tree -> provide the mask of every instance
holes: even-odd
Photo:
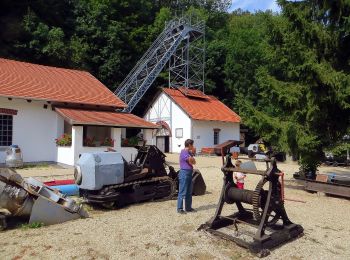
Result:
[[[255,76],[261,90],[257,94],[260,101],[256,105],[248,100],[241,99],[239,103],[241,113],[246,123],[270,141],[287,151],[299,156],[303,167],[308,171],[315,172],[317,166],[321,157],[322,149],[339,140],[349,128],[349,94],[350,78],[348,73],[349,69],[349,57],[343,49],[349,34],[343,32],[348,30],[349,4],[343,4],[337,12],[331,10],[332,5],[323,4],[328,1],[305,1],[299,2],[279,1],[282,8],[282,20],[270,20],[268,35],[268,45],[266,49],[266,62],[259,67]],[[333,13],[339,14],[335,20]]]

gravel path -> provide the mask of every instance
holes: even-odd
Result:
[[[176,259],[255,259],[253,255],[232,243],[217,238],[196,229],[213,216],[219,196],[222,183],[221,158],[198,157],[197,164],[205,179],[207,186],[207,195],[193,198],[197,213],[182,215],[176,213],[176,201],[151,202],[134,205],[118,210],[108,211],[88,209],[91,217],[51,226],[34,229],[17,228],[0,233],[0,259]],[[308,193],[299,189],[298,185],[292,180],[292,174],[298,169],[298,165],[291,163],[280,163],[278,167],[286,173],[286,186],[285,195],[287,199],[301,200],[306,203],[286,201],[286,210],[291,220],[303,226],[305,230],[305,236],[276,249],[266,259],[350,259],[350,200]],[[56,179],[72,177],[73,169],[59,169],[51,167],[43,170],[37,169],[24,170],[18,171],[25,176],[40,176],[40,180],[46,180],[47,173],[54,174]],[[249,190],[254,187],[257,180],[255,176],[248,176],[246,186]],[[170,163],[177,167],[177,155],[173,154],[167,158]],[[225,212],[237,211],[234,206],[227,206]],[[264,169],[264,163],[257,163],[258,169]],[[332,168],[321,168],[326,171]]]

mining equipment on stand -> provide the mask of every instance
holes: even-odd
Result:
[[[45,225],[48,225],[60,223],[88,216],[84,209],[73,200],[54,190],[48,187],[42,183],[32,178],[25,180],[13,170],[5,168],[0,168],[0,209],[5,210],[0,212],[0,230],[7,228],[7,219],[11,217],[20,217],[25,219],[29,219],[29,223],[41,223]]]
[[[327,194],[333,195],[350,198],[350,170],[343,170],[345,171],[339,170],[335,171],[335,170],[321,174],[321,173],[314,174],[310,172],[306,172],[301,169],[300,171],[295,173],[293,176],[299,184],[303,185],[305,190],[311,192],[321,192]]]
[[[346,153],[339,157],[335,157],[332,152],[325,153],[325,164],[334,166],[345,166],[341,168],[330,170],[326,172],[320,173],[317,171],[311,171],[301,167],[300,170],[293,175],[297,182],[303,185],[305,190],[311,192],[321,192],[327,194],[345,197],[350,198],[350,170],[347,166],[350,165],[350,156],[349,149],[347,149]],[[350,142],[350,135],[346,135],[342,138],[344,142]]]
[[[301,235],[304,232],[302,226],[292,223],[288,217],[284,205],[283,192],[283,188],[279,179],[283,174],[277,167],[276,161],[274,158],[266,160],[266,171],[251,170],[240,168],[238,169],[233,167],[230,154],[226,155],[222,171],[224,175],[224,180],[218,205],[214,216],[207,222],[199,227],[200,230],[204,230],[222,238],[235,242],[239,245],[248,248],[251,252],[256,253],[259,257],[263,257],[269,254],[271,249]],[[233,179],[233,171],[239,171],[248,174],[252,174],[262,176],[254,190],[238,189]],[[238,211],[228,216],[222,216],[223,207],[227,204],[236,204]],[[249,204],[253,206],[252,208],[245,208],[242,203]]]
[[[86,153],[82,154],[75,168],[75,180],[79,187],[81,196],[89,203],[109,208],[121,207],[130,204],[149,200],[170,199],[175,196],[177,188],[177,174],[173,167],[168,165],[165,160],[166,155],[153,145],[137,146],[138,152],[133,162],[127,162],[120,153],[114,152]],[[200,177],[197,177],[199,181],[194,181],[194,191],[203,191],[203,184],[205,189],[205,183],[200,181]]]

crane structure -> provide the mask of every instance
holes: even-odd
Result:
[[[176,88],[193,89],[204,91],[204,79],[205,39],[205,22],[192,15],[189,16],[177,17],[167,23],[163,31],[157,38],[120,85],[114,93],[128,105],[123,111],[126,112],[131,112],[147,91],[168,62],[169,66],[169,87]]]

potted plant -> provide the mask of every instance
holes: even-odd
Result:
[[[72,136],[70,134],[66,134],[66,133],[62,135],[56,139],[55,140],[57,146],[71,146],[72,144]]]
[[[136,136],[132,136],[134,137],[127,138],[123,138],[122,141],[122,146],[125,147],[132,147],[137,146],[139,142],[139,138]]]
[[[84,146],[93,147],[95,146],[94,141],[95,143],[95,137],[89,138],[91,137],[86,137],[85,139],[84,137],[83,144]]]
[[[101,144],[103,146],[115,147],[114,146],[114,140],[112,138],[108,137],[107,136]]]

